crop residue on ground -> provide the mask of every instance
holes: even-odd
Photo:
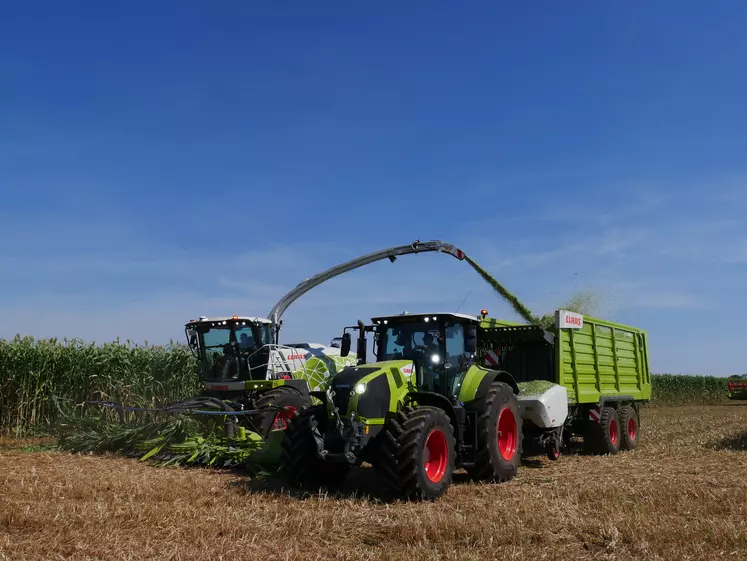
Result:
[[[115,456],[85,456],[44,451],[25,452],[13,438],[0,441],[0,558],[11,558],[308,559],[455,559],[656,559],[661,560],[747,558],[747,452],[739,444],[747,441],[747,404],[737,403],[722,406],[644,407],[640,447],[636,451],[610,456],[563,455],[556,463],[541,457],[521,467],[517,479],[502,485],[465,483],[460,477],[443,499],[435,504],[386,503],[379,479],[367,468],[358,468],[340,495],[306,497],[285,492],[280,482],[254,482],[241,474],[202,469],[162,468]]]

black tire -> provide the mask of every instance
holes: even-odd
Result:
[[[518,406],[518,401],[510,386],[502,382],[493,382],[489,390],[482,409],[477,417],[477,447],[475,464],[467,468],[468,475],[475,480],[488,480],[503,482],[513,479],[516,475],[521,461],[523,438],[523,425]],[[499,436],[499,431],[503,431],[503,436]]]
[[[378,471],[383,475],[394,492],[401,498],[414,501],[435,500],[445,493],[451,483],[455,464],[456,446],[454,428],[445,412],[441,408],[426,406],[405,407],[398,412],[395,418],[388,420],[382,433],[381,447],[374,463]]]
[[[563,447],[567,449],[570,448],[573,436],[573,433],[570,427],[564,426],[562,433],[562,443]]]
[[[621,450],[634,450],[637,446],[639,438],[639,421],[638,416],[632,405],[627,405],[618,410],[621,432]]]
[[[600,454],[614,454],[619,453],[621,442],[620,420],[616,410],[612,407],[606,406],[601,409],[599,427],[598,450]]]
[[[284,432],[282,444],[281,465],[281,472],[291,487],[316,491],[321,489],[334,490],[343,485],[351,466],[322,460],[318,455],[317,442],[317,437],[321,438],[326,420],[326,410],[324,405],[317,405],[303,410],[293,418]]]
[[[548,459],[552,461],[556,461],[560,458],[562,445],[563,433],[562,426],[561,429],[557,431],[555,437],[547,443],[546,451],[546,455]]]
[[[289,387],[277,387],[262,393],[256,401],[254,408],[260,410],[265,409],[267,410],[251,416],[251,422],[263,438],[267,438],[271,430],[278,428],[287,428],[288,422],[293,416],[311,405],[310,400],[306,398],[298,391]],[[287,408],[279,411],[277,407]]]

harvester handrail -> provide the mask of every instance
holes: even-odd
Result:
[[[370,253],[333,267],[303,281],[285,295],[277,302],[268,315],[275,328],[276,336],[280,328],[280,318],[287,308],[297,299],[313,288],[339,275],[355,269],[387,258],[394,262],[398,256],[416,253],[429,252],[443,252],[448,253],[460,260],[464,259],[465,255],[462,251],[452,244],[438,240],[422,242],[417,240],[411,244],[394,247]]]

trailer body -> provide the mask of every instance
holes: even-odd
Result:
[[[650,402],[652,391],[646,330],[558,309],[553,327],[548,329],[535,325],[517,324],[483,317],[480,323],[478,360],[488,368],[504,370],[512,375],[520,388],[519,399],[523,417],[526,421],[525,438],[530,449],[534,445],[545,449],[554,445],[558,435],[550,431],[563,418],[563,439],[567,444],[573,435],[583,435],[586,443],[592,448],[615,452],[621,447],[625,449],[635,448],[638,438],[640,404]],[[563,407],[563,397],[555,390],[558,386],[564,388],[567,409]]]
[[[640,329],[594,318],[583,317],[581,328],[559,328],[555,345],[557,366],[557,383],[566,387],[572,400],[579,404],[599,403],[603,399],[615,399],[626,398],[637,402],[651,400],[651,383],[647,347],[647,334]]]

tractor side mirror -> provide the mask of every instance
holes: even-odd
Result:
[[[469,354],[474,354],[477,350],[477,330],[476,326],[470,326],[466,328],[465,337],[465,352]]]
[[[340,356],[345,357],[349,355],[351,347],[351,333],[347,332],[343,334],[341,341],[341,345]]]

